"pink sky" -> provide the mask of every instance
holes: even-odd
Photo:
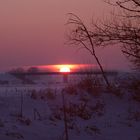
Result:
[[[75,48],[64,45],[66,41],[64,33],[65,35],[66,28],[65,24],[68,18],[67,13],[72,12],[76,14],[82,18],[85,22],[90,23],[92,17],[96,19],[100,19],[104,16],[108,15],[108,5],[103,2],[103,0],[0,0],[0,70],[6,69],[12,66],[20,66],[53,64],[70,63],[89,63],[94,62],[90,56],[88,56],[88,53],[83,51],[77,52]],[[114,49],[104,49],[99,51],[99,56],[103,55],[101,60],[103,64],[110,68],[119,68],[125,69],[128,65],[124,64],[125,60],[117,49]]]

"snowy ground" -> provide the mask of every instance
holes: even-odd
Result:
[[[90,89],[83,85],[77,85],[58,83],[54,83],[46,85],[41,84],[29,85],[9,85],[11,86],[3,85],[0,86],[0,140],[14,140],[18,139],[31,140],[61,140],[65,139],[64,111],[63,105],[62,94],[64,95],[65,103],[65,107],[67,118],[68,132],[69,140],[123,140],[140,140],[140,102],[136,101],[132,97],[131,92],[126,90],[124,86],[120,91],[118,87],[112,94],[102,87],[95,87]]]

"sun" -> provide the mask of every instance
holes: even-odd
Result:
[[[60,72],[70,72],[70,68],[68,66],[64,66],[60,68]]]

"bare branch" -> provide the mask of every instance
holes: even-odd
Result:
[[[98,64],[101,71],[104,79],[108,87],[110,87],[110,85],[106,76],[103,68],[96,54],[95,47],[95,46],[92,39],[92,32],[88,30],[87,26],[86,26],[78,16],[72,13],[69,13],[70,17],[67,23],[67,25],[74,25],[74,28],[76,29],[71,30],[70,36],[69,39],[72,44],[79,45],[81,44],[88,52],[90,52],[91,55],[94,56],[95,59],[97,63]]]

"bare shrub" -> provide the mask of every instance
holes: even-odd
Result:
[[[91,135],[94,133],[95,134],[101,134],[101,132],[99,128],[95,125],[91,125],[93,126],[86,126],[85,129],[86,132]]]
[[[24,139],[23,135],[21,133],[17,132],[6,132],[6,134],[5,135],[10,137],[13,138],[20,139]]]
[[[32,90],[31,93],[31,98],[36,100],[38,97],[36,90]]]
[[[69,105],[67,105],[65,109],[67,114],[68,114],[69,119],[77,116],[85,120],[87,120],[92,119],[90,118],[94,115],[93,114],[98,116],[102,116],[104,114],[105,108],[105,104],[106,103],[99,101],[94,105],[90,105],[89,106],[88,101],[83,101],[77,104],[75,103],[71,103],[70,101]],[[62,110],[64,109],[60,108],[61,111],[64,111]]]
[[[41,120],[42,118],[39,112],[35,107],[33,110],[34,120],[38,120],[36,119]]]
[[[53,112],[49,118],[50,120],[54,122],[58,120],[62,120],[63,119],[62,112],[61,113],[62,109],[60,111],[60,108],[59,108]]]
[[[98,116],[102,116],[104,114],[105,108],[105,103],[100,101],[96,101],[98,102],[93,106],[90,106],[90,110],[91,109],[93,114],[95,115],[96,113]]]
[[[140,102],[140,78],[133,78],[133,79],[129,87],[129,88],[132,92],[132,98],[136,101]]]
[[[37,99],[46,100],[47,99],[54,100],[56,98],[56,94],[54,90],[49,88],[47,89],[38,91],[34,90],[31,91],[31,98],[36,100]]]
[[[124,94],[121,88],[116,86],[113,84],[111,86],[110,93],[121,99],[122,99]]]
[[[53,100],[57,97],[56,96],[55,90],[54,92],[52,89],[47,89],[47,91],[44,95],[44,97],[48,98],[47,99]]]
[[[77,91],[76,87],[77,89],[76,85],[69,84],[69,85],[64,88],[65,92],[69,94],[70,95],[77,95],[78,94]]]
[[[28,118],[23,117],[19,117],[17,120],[22,124],[29,126],[31,124],[31,120]]]
[[[123,88],[127,89],[127,92],[128,90],[131,94],[132,99],[136,101],[140,102],[140,75],[138,74],[133,74],[135,75],[131,75],[126,78],[128,79],[125,79],[123,83],[122,82]]]
[[[87,102],[81,102],[77,104],[75,103],[71,103],[70,101],[69,106],[68,104],[65,108],[65,110],[68,115],[67,116],[68,118],[66,119],[71,120],[71,118],[79,116],[77,117],[79,117],[85,120],[89,120],[91,118],[92,114],[87,104]],[[59,108],[61,109],[59,110],[63,112],[63,108]]]
[[[77,85],[79,89],[81,89],[94,96],[99,96],[101,92],[101,90],[102,88],[100,79],[96,76],[91,75],[87,75],[84,79],[81,79],[81,80]]]

